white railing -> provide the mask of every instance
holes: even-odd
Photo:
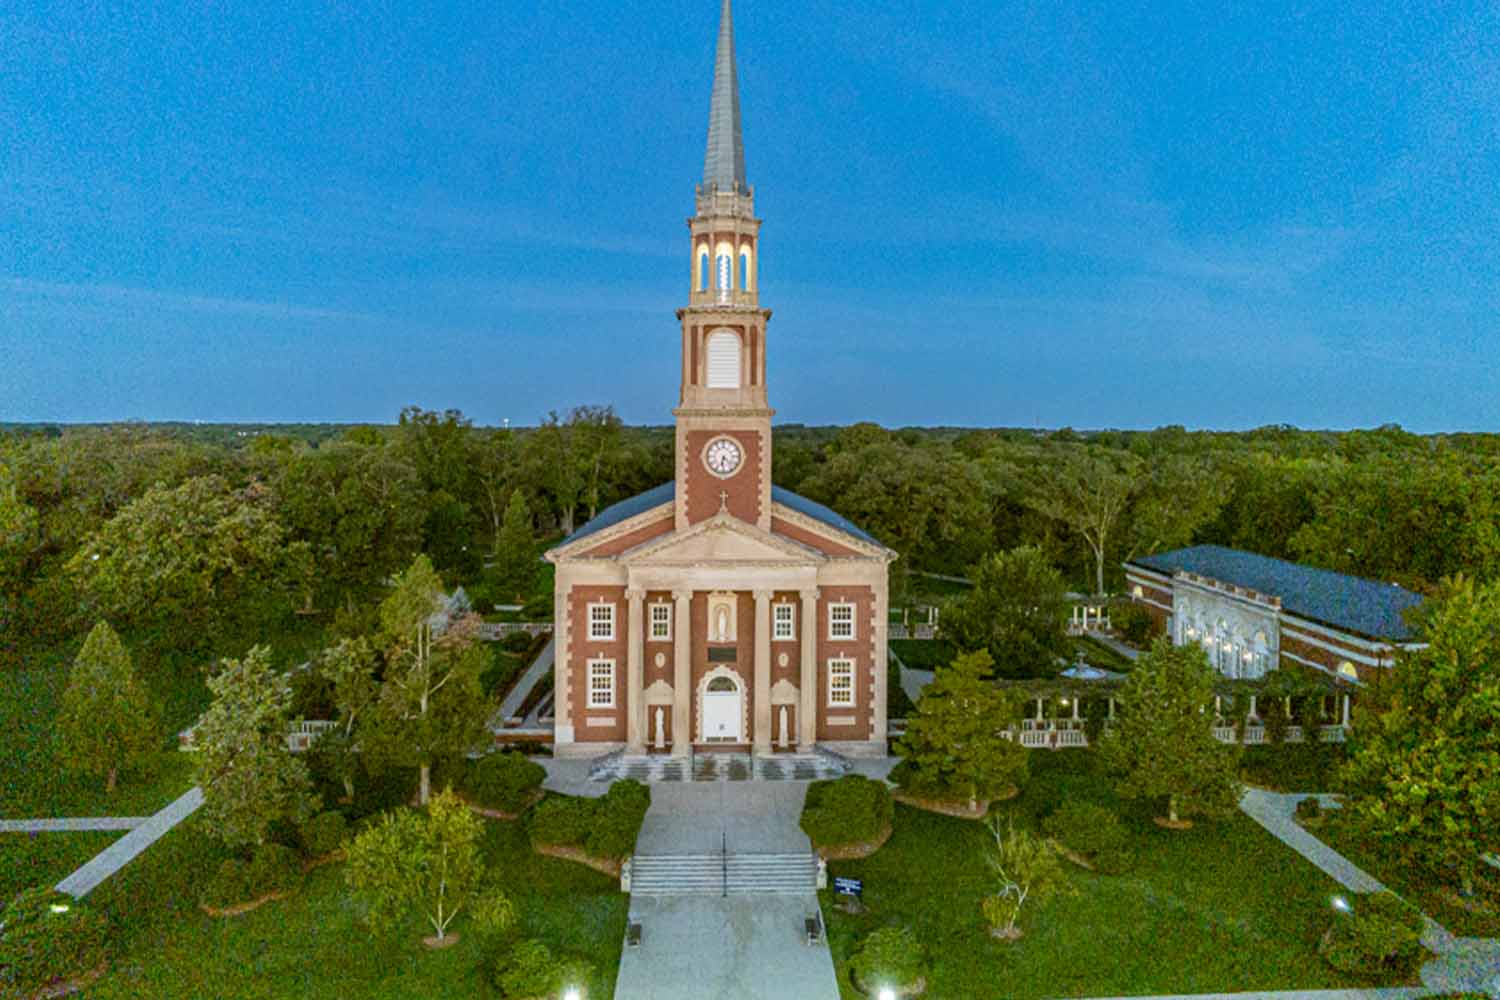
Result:
[[[938,625],[920,624],[914,626],[891,623],[888,628],[888,639],[935,640],[938,636]]]
[[[524,633],[534,638],[543,634],[551,634],[555,628],[552,622],[521,623],[485,623],[479,624],[476,634],[479,639],[485,641],[500,641],[513,634]]]
[[[1055,720],[1024,719],[1019,727],[1013,727],[1001,733],[1006,740],[1019,741],[1022,746],[1032,749],[1086,748],[1090,745],[1084,720]],[[1246,727],[1242,739],[1233,725],[1218,725],[1213,728],[1213,736],[1225,744],[1266,745],[1270,742],[1263,725]],[[1344,742],[1346,733],[1342,725],[1319,726],[1320,741],[1327,743]],[[1305,737],[1301,727],[1289,727],[1284,743],[1302,742]]]
[[[286,732],[287,749],[293,753],[301,753],[309,749],[318,736],[337,728],[338,722],[326,720],[305,720],[288,724]],[[179,749],[183,751],[193,751],[197,749],[195,736],[197,725],[178,734]]]

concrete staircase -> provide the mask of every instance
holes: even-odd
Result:
[[[656,896],[754,894],[804,894],[816,891],[819,867],[816,855],[810,852],[789,854],[636,855],[630,862],[631,895]]]

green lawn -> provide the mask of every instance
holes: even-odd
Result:
[[[941,666],[948,666],[957,655],[957,648],[948,640],[889,640],[889,648],[896,653],[909,669],[931,671]]]
[[[23,890],[41,885],[54,885],[107,847],[122,834],[115,832],[89,832],[85,833],[46,833],[32,834],[0,833],[0,904]]]
[[[1072,641],[1075,658],[1080,652],[1087,663],[1100,668],[1118,672],[1129,672],[1134,666],[1133,662],[1112,648],[1089,636],[1073,636]]]
[[[1016,944],[991,940],[980,921],[980,901],[991,885],[978,851],[986,830],[979,824],[897,806],[894,836],[880,852],[865,861],[831,863],[832,874],[863,878],[868,912],[856,917],[826,907],[830,940],[847,998],[859,996],[847,984],[846,961],[862,935],[883,924],[909,925],[935,958],[927,996],[943,1000],[990,996],[1025,998],[1323,988],[1363,985],[1333,971],[1316,955],[1315,944],[1329,920],[1328,899],[1338,890],[1334,884],[1243,816],[1181,834],[1161,831],[1149,822],[1149,811],[1130,804],[1121,808],[1141,859],[1132,873],[1107,878],[1070,868],[1075,895],[1043,903],[1022,918],[1026,936]],[[1064,797],[1082,797],[1119,805],[1090,753],[1033,753],[1033,775],[1021,799],[999,808],[1016,823],[1032,826]]]
[[[369,998],[373,1000],[497,997],[482,968],[488,960],[461,916],[456,925],[461,943],[445,951],[430,954],[420,945],[423,925],[415,920],[390,938],[373,939],[360,923],[343,881],[342,865],[314,871],[298,894],[237,919],[213,920],[196,909],[200,888],[221,854],[189,821],[97,891],[91,901],[110,915],[115,937],[111,974],[86,994],[92,1000],[131,1000],[142,996],[252,1000]],[[587,995],[593,1000],[612,997],[628,905],[616,882],[581,866],[534,855],[518,824],[490,823],[484,849],[491,873],[519,904],[523,935],[544,939],[554,950],[586,957],[596,972]]]

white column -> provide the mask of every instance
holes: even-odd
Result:
[[[628,603],[627,634],[627,674],[624,699],[627,714],[626,723],[627,753],[638,754],[645,751],[644,732],[643,679],[644,637],[644,607],[645,591],[637,588],[630,588],[626,593]]]
[[[801,669],[799,690],[800,698],[798,718],[798,749],[803,752],[811,752],[817,740],[817,708],[818,686],[817,651],[818,621],[817,605],[818,591],[814,588],[801,591],[801,620],[802,628]]]
[[[754,594],[755,607],[754,678],[753,748],[758,754],[771,752],[772,730],[772,714],[770,701],[771,645],[771,607],[772,591],[758,589]]]
[[[691,717],[691,604],[693,591],[673,591],[675,605],[673,622],[674,650],[674,697],[672,719],[672,754],[677,757],[689,756],[692,748]]]
[[[1347,729],[1351,724],[1351,697],[1346,694],[1342,696],[1342,725]]]

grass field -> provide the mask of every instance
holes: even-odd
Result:
[[[416,919],[387,938],[374,939],[362,925],[344,883],[341,864],[314,871],[297,894],[239,918],[216,921],[196,909],[201,888],[221,854],[190,820],[96,892],[90,902],[110,915],[115,937],[111,973],[86,995],[92,1000],[132,1000],[139,997],[188,998],[207,1000],[339,1000],[356,997],[372,1000],[426,1000],[496,996],[484,969],[489,959],[461,916],[455,926],[461,941],[447,951],[429,952],[419,944],[425,927]],[[628,904],[615,881],[576,864],[535,856],[518,824],[489,823],[483,850],[492,876],[519,906],[522,935],[544,939],[553,950],[579,956],[591,963],[595,974],[586,994],[593,1000],[612,997]]]
[[[1123,876],[1105,877],[1070,868],[1073,895],[1045,902],[1021,918],[1027,936],[1013,944],[990,939],[981,921],[980,902],[992,883],[978,852],[986,832],[981,825],[897,806],[894,836],[869,860],[831,863],[832,874],[864,879],[867,913],[852,917],[826,906],[830,939],[846,997],[860,996],[847,983],[846,962],[862,935],[887,923],[911,927],[934,958],[927,996],[939,1000],[994,996],[1026,998],[1329,988],[1363,985],[1333,971],[1316,955],[1315,943],[1328,924],[1334,884],[1243,816],[1183,833],[1167,833],[1150,824],[1149,809],[1118,803],[1091,753],[1035,753],[1031,758],[1034,773],[1021,798],[1000,808],[1016,825],[1033,826],[1064,797],[1082,797],[1120,807],[1140,858],[1137,868]]]

